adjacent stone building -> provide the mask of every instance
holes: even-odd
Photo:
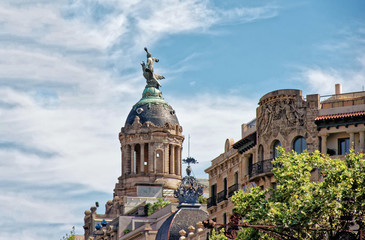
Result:
[[[239,189],[246,189],[252,186],[259,186],[263,189],[276,186],[275,180],[271,172],[272,166],[271,162],[278,154],[277,147],[281,146],[287,151],[295,150],[298,154],[306,150],[310,152],[318,150],[325,154],[340,158],[352,148],[357,152],[365,152],[365,91],[341,94],[341,85],[337,84],[335,95],[322,97],[318,94],[303,96],[301,90],[291,89],[278,90],[265,94],[259,101],[256,111],[256,118],[250,122],[242,125],[242,139],[234,143],[232,139],[226,140],[224,153],[212,160],[212,165],[204,171],[209,174],[210,195],[207,206],[210,218],[220,223],[227,223],[234,207],[229,198]]]

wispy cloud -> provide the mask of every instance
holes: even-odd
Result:
[[[86,202],[93,203],[88,199],[91,194],[100,200],[106,199],[105,194],[92,191],[86,186],[75,184],[50,184],[46,182],[30,183],[25,183],[19,179],[16,181],[1,181],[0,186],[2,190],[0,210],[3,221],[2,226],[6,229],[0,237],[0,239],[5,239],[9,237],[16,239],[59,239],[62,235],[70,230],[73,225],[77,225],[80,219],[83,215],[82,210]],[[68,201],[72,198],[72,204]]]
[[[220,24],[238,24],[250,22],[265,19],[272,18],[277,16],[279,11],[278,7],[273,5],[266,5],[268,6],[249,8],[236,8],[225,11],[220,12],[218,16]]]
[[[365,64],[359,59],[361,66],[359,69],[353,70],[338,70],[330,68],[309,68],[302,71],[301,79],[307,83],[313,91],[323,94],[334,94],[334,88],[335,84],[340,83],[342,87],[343,92],[362,91],[365,85]]]
[[[306,84],[312,91],[323,95],[330,94],[334,94],[335,89],[335,84],[340,83],[342,86],[342,92],[362,91],[365,85],[365,43],[364,38],[363,23],[359,24],[360,25],[354,24],[358,27],[352,27],[356,30],[342,29],[338,29],[338,37],[318,45],[317,50],[328,56],[328,58],[335,59],[340,59],[341,65],[334,67],[326,62],[317,65],[301,66],[299,68],[299,75],[295,76],[296,80]]]
[[[189,99],[185,99],[178,101],[173,99],[168,100],[175,109],[180,122],[183,122],[184,132],[186,136],[191,134],[191,155],[198,160],[204,169],[210,165],[210,161],[224,151],[224,143],[227,138],[232,138],[237,142],[241,136],[241,124],[248,122],[254,118],[258,101],[239,96],[222,96],[206,93]],[[187,151],[185,151],[182,157],[187,157]],[[187,141],[185,141],[184,149],[187,149]]]
[[[17,185],[16,189],[0,185],[3,192],[0,209],[0,218],[8,218],[25,230],[15,233],[4,230],[0,239],[40,239],[39,235],[43,235],[45,240],[60,237],[46,233],[63,231],[72,224],[78,224],[81,233],[82,211],[90,206],[84,206],[86,194],[105,197],[102,192],[110,194],[120,173],[120,155],[118,134],[130,109],[138,99],[145,84],[138,65],[142,46],[152,46],[160,40],[174,34],[205,33],[214,25],[251,21],[276,16],[276,8],[256,8],[216,9],[213,3],[204,0],[172,1],[163,0],[151,2],[142,1],[116,0],[99,1],[95,0],[77,1],[31,1],[9,0],[0,2],[0,24],[2,30],[0,34],[0,140],[0,182]],[[239,131],[240,123],[253,117],[254,104],[247,99],[206,95],[191,100],[175,101],[171,98],[167,100],[178,110],[178,115],[187,133],[200,136],[200,142],[196,144],[196,156],[207,165],[215,153],[210,149],[223,149],[224,139]],[[59,191],[61,187],[70,184],[78,193],[83,189],[91,189],[76,196],[68,189]],[[217,140],[213,141],[207,131],[214,131]],[[231,124],[237,127],[231,131],[225,128]],[[38,186],[39,182],[48,183],[47,187]],[[26,225],[36,226],[38,230],[30,229]],[[241,115],[230,115],[234,111]],[[189,111],[185,106],[193,106]],[[189,117],[194,112],[194,120]],[[57,196],[62,191],[63,197]],[[55,230],[43,229],[47,227]]]

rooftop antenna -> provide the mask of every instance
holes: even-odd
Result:
[[[197,164],[198,162],[197,160],[192,157],[190,157],[190,133],[188,136],[188,156],[187,158],[182,160],[182,161],[184,164],[188,164],[188,167],[190,167],[190,164]]]
[[[190,133],[188,136],[188,157],[190,157]]]

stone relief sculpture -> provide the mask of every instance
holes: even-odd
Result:
[[[161,85],[159,81],[158,80],[164,79],[164,76],[157,74],[154,73],[154,68],[153,66],[155,62],[159,62],[159,59],[152,57],[151,53],[149,52],[148,51],[146,47],[143,49],[146,51],[147,57],[147,65],[143,60],[141,63],[142,68],[143,72],[143,76],[145,77],[147,83],[147,87],[154,87],[158,89]]]
[[[107,214],[107,215],[111,213],[113,205],[113,201],[109,200],[105,205],[105,214]]]
[[[266,105],[262,111],[259,118],[259,128],[260,132],[262,135],[266,133],[270,126],[272,118],[272,111],[269,105]]]
[[[305,110],[299,107],[295,106],[293,99],[282,99],[271,103],[272,104],[265,104],[262,108],[261,112],[259,116],[258,127],[261,135],[269,135],[273,134],[276,135],[280,131],[284,135],[288,134],[282,131],[288,131],[288,128],[280,128],[284,121],[285,126],[293,127],[298,126],[304,126]]]

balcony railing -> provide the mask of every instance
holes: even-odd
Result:
[[[213,206],[216,206],[217,204],[216,200],[216,196],[208,198],[207,203],[207,208],[209,208]]]
[[[227,200],[227,192],[228,191],[224,190],[218,193],[218,200],[217,198],[218,203],[223,202],[221,201]]]
[[[256,176],[260,174],[266,173],[270,173],[273,167],[272,163],[272,159],[268,159],[268,160],[261,161],[256,163],[252,165],[251,169],[249,169],[249,174],[250,178]]]
[[[231,186],[228,188],[228,198],[232,196],[234,193],[234,192],[238,190],[238,184],[235,184]]]

